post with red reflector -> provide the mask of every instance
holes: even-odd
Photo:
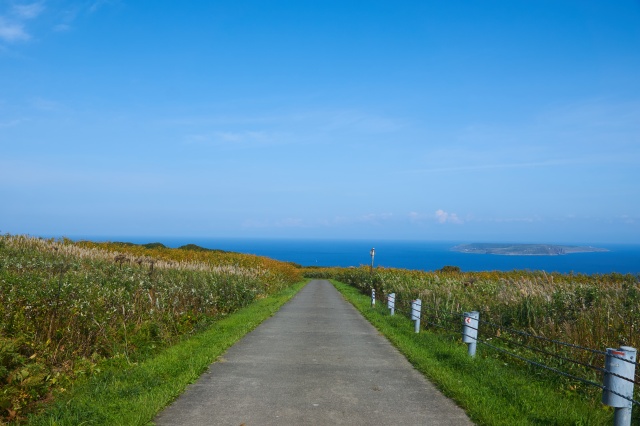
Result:
[[[634,388],[635,366],[637,358],[637,352],[635,348],[623,346],[618,349],[607,348],[605,362],[605,371],[603,383],[603,390],[602,403],[615,408],[614,421],[614,426],[631,426],[633,390]]]
[[[463,333],[462,331],[463,342],[468,344],[468,355],[474,358],[476,351],[477,342],[479,319],[479,311],[473,311],[471,312],[466,312],[462,315],[464,316],[463,323]]]

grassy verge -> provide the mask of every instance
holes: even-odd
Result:
[[[447,336],[428,332],[414,333],[412,323],[405,317],[398,315],[392,317],[383,309],[373,309],[370,305],[370,298],[351,286],[332,280],[336,288],[384,335],[401,351],[414,366],[434,383],[446,395],[463,407],[474,422],[484,425],[612,425],[612,409],[601,405],[598,399],[594,400],[592,395],[584,395],[558,390],[552,384],[540,377],[539,373],[526,367],[507,364],[480,345],[477,358],[470,358],[460,336]]]
[[[183,392],[187,385],[195,381],[218,356],[264,320],[272,315],[298,292],[309,281],[304,281],[271,296],[259,300],[218,322],[206,331],[173,346],[156,356],[136,365],[128,365],[125,360],[114,362],[101,373],[88,379],[61,397],[41,415],[30,418],[29,425],[140,425],[149,424],[157,413]]]

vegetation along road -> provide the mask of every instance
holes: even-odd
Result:
[[[358,423],[458,424],[471,421],[488,425],[611,425],[614,409],[603,405],[601,385],[604,348],[624,346],[640,347],[640,282],[635,274],[551,274],[543,271],[465,272],[452,265],[433,272],[363,266],[356,268],[312,268],[256,256],[205,249],[191,244],[172,250],[160,244],[101,243],[50,240],[0,234],[0,424],[59,425],[142,425],[156,419],[161,424],[205,421],[217,424]],[[471,358],[461,340],[460,315],[475,309],[483,320],[477,357]],[[423,300],[422,330],[418,335],[406,315],[413,299]],[[393,317],[382,303],[371,306],[372,289],[380,301],[395,292],[397,313]],[[451,399],[443,398],[420,373]],[[632,424],[640,424],[640,412],[635,410]],[[634,400],[640,400],[640,386],[635,387]],[[186,399],[179,397],[190,383]],[[452,401],[467,412],[463,415]],[[458,414],[447,414],[446,406]]]

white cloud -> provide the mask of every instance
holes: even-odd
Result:
[[[9,5],[3,5],[0,0],[0,43],[4,41],[5,44],[28,41],[34,38],[32,34],[37,33],[39,28],[43,28],[43,23],[49,21],[49,25],[44,27],[55,32],[61,32],[70,31],[72,23],[78,16],[89,13],[93,13],[105,5],[115,4],[118,0],[99,0],[89,4],[72,3],[62,8],[45,7],[46,2],[43,0],[29,3],[13,2]],[[4,48],[0,44],[0,49]]]
[[[44,10],[44,6],[42,2],[37,2],[29,4],[17,4],[12,7],[12,13],[20,19],[33,19],[39,16]]]
[[[93,13],[95,12],[104,6],[117,3],[118,0],[96,0],[88,7],[89,13]]]
[[[12,22],[8,22],[5,18],[0,17],[0,39],[6,42],[26,41],[32,37],[25,31],[23,24]]]
[[[431,214],[426,214],[413,211],[408,213],[407,216],[410,222],[413,223],[419,224],[427,222],[433,222],[434,220],[439,223],[444,224],[446,223],[461,224],[465,222],[455,213],[449,213],[439,208],[435,213]]]
[[[438,222],[442,224],[448,223],[461,224],[464,222],[458,217],[459,216],[455,213],[448,213],[441,209],[438,209],[435,213],[435,217]]]
[[[42,2],[36,2],[27,4],[15,4],[4,14],[0,16],[0,40],[9,43],[31,40],[31,36],[25,27],[25,21],[31,20],[37,18],[44,10],[44,6]]]

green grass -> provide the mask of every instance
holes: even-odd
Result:
[[[216,323],[207,330],[175,345],[157,355],[136,365],[128,365],[125,359],[114,361],[100,373],[89,378],[60,397],[43,413],[28,420],[30,425],[139,425],[150,424],[155,415],[183,392],[187,385],[194,382],[206,369],[212,363],[232,345],[267,318],[271,316],[306,284],[307,280],[268,297],[259,300]]]
[[[336,288],[384,335],[402,352],[413,365],[436,385],[442,392],[464,408],[473,421],[482,425],[611,425],[613,410],[602,405],[599,398],[561,389],[551,380],[547,379],[536,370],[504,362],[489,349],[479,346],[476,358],[470,358],[460,336],[449,336],[422,331],[419,335],[414,333],[413,323],[401,315],[390,316],[384,308],[371,308],[370,297],[345,284],[332,280]]]

